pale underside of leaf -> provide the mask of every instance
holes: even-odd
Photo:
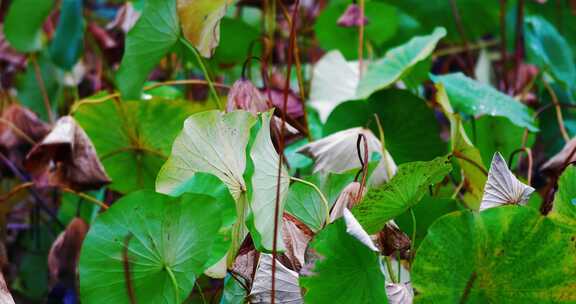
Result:
[[[314,172],[323,172],[342,173],[352,169],[361,167],[356,144],[359,135],[364,135],[367,142],[369,158],[374,152],[382,154],[382,146],[380,142],[370,130],[359,127],[341,131],[301,147],[297,152],[309,156],[314,159]],[[386,151],[386,155],[379,163],[372,176],[372,182],[376,184],[382,183],[390,179],[388,172],[395,174],[397,168],[390,154]],[[363,149],[363,143],[360,148]]]
[[[388,299],[389,304],[413,304],[414,293],[410,283],[386,283],[386,292]]]
[[[508,168],[507,164],[498,151],[494,156],[491,165],[488,176],[488,179],[484,191],[484,195],[480,207],[481,211],[486,209],[508,204],[526,204],[527,201],[530,195],[535,189],[519,181]]]
[[[199,113],[191,116],[184,123],[184,128],[173,144],[172,154],[158,175],[156,186],[157,191],[163,193],[169,193],[175,190],[193,176],[195,172],[205,172],[213,174],[219,178],[226,184],[235,200],[238,200],[241,194],[247,190],[243,176],[246,165],[245,152],[248,141],[251,126],[255,123],[255,119],[249,112],[237,111],[225,114],[215,110]]]
[[[275,283],[275,303],[290,303],[294,304],[299,303],[303,303],[297,273],[289,269],[276,260]],[[269,254],[261,254],[258,266],[251,291],[249,297],[250,299],[250,303],[257,303],[266,304],[271,302],[272,261],[272,256]]]
[[[335,50],[328,53],[317,62],[314,68],[310,92],[310,105],[318,111],[321,120],[325,122],[332,110],[341,103],[345,101],[354,99],[359,80],[357,63],[347,62],[343,55],[339,51]]]
[[[271,140],[270,131],[270,123],[272,112],[266,112],[261,114],[262,124],[254,142],[250,155],[254,165],[254,174],[252,178],[253,194],[252,201],[250,206],[252,211],[253,223],[258,237],[255,241],[261,245],[264,250],[272,251],[274,236],[274,227],[275,223],[281,226],[284,207],[284,203],[289,189],[290,177],[284,163],[280,171],[280,177],[278,173],[279,157]],[[282,238],[281,229],[278,229],[277,242],[277,250],[285,250]],[[278,216],[275,220],[276,199],[278,199]],[[277,198],[277,185],[279,178],[280,184],[279,198]]]

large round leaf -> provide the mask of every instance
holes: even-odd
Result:
[[[430,160],[437,156],[443,155],[447,151],[447,146],[439,137],[439,126],[432,109],[428,108],[424,100],[404,90],[390,89],[375,93],[367,101],[359,100],[346,102],[336,107],[326,122],[324,129],[325,135],[353,127],[366,126],[369,122],[374,134],[379,134],[374,121],[374,113],[378,114],[383,126],[386,144],[386,148],[397,163],[422,160]]]
[[[147,190],[132,193],[119,200],[108,210],[97,218],[90,230],[83,244],[80,260],[80,290],[82,303],[129,303],[133,301],[140,303],[178,303],[186,298],[193,288],[196,277],[204,271],[221,224],[221,215],[218,204],[211,196],[186,194],[177,199]],[[134,299],[130,299],[129,293],[133,294]]]
[[[481,213],[465,212],[456,212],[442,218],[434,224],[417,252],[411,275],[417,294],[416,301],[424,303],[574,303],[576,299],[576,253],[574,237],[532,209],[515,206],[506,206],[489,209]]]
[[[154,99],[149,101],[135,101],[121,102],[107,101],[102,103],[92,104],[88,103],[80,106],[74,115],[77,120],[91,139],[106,170],[112,180],[111,189],[124,193],[144,188],[153,189],[156,175],[170,152],[170,148],[186,117],[198,110],[190,104],[180,101],[167,101]]]

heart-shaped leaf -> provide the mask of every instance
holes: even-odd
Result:
[[[404,44],[389,50],[383,58],[369,65],[366,73],[359,82],[356,94],[358,98],[366,98],[376,91],[387,87],[399,80],[413,68],[418,63],[430,56],[436,45],[446,34],[445,28],[435,28],[431,34],[426,36],[418,36],[413,38]]]
[[[435,83],[442,83],[449,97],[451,103],[455,111],[463,114],[477,116],[485,115],[505,117],[516,125],[530,130],[534,132],[538,130],[531,110],[519,101],[507,95],[500,92],[488,85],[478,82],[467,77],[462,72],[438,76],[431,77]]]
[[[141,90],[150,73],[155,66],[177,43],[180,36],[180,30],[175,0],[147,0],[142,14],[134,26],[127,35],[125,45],[125,49],[121,64],[117,74],[117,80],[120,91],[125,99],[140,99]]]

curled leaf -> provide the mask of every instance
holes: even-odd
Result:
[[[391,283],[386,283],[386,292],[388,299],[388,304],[413,304],[414,292],[410,283],[401,283],[397,284]]]
[[[484,189],[484,193],[480,207],[481,211],[486,209],[509,204],[526,204],[527,201],[531,193],[536,189],[524,184],[517,179],[509,169],[505,161],[502,157],[500,153],[496,152],[494,155],[488,175],[488,179]]]
[[[331,135],[301,147],[297,152],[309,156],[314,159],[314,172],[324,172],[343,173],[352,169],[362,167],[358,157],[357,144],[358,136],[363,135],[367,142],[369,156],[375,152],[382,153],[382,147],[380,142],[370,130],[358,127],[337,132]],[[379,184],[390,179],[388,172],[394,174],[396,170],[396,166],[390,154],[385,150],[385,155],[375,170],[372,176],[373,183]]]
[[[177,9],[180,22],[184,36],[197,48],[201,55],[207,58],[211,57],[216,47],[218,46],[220,37],[220,20],[224,17],[227,8],[234,0],[177,0]]]
[[[61,282],[67,287],[74,288],[76,280],[78,260],[80,255],[80,250],[84,239],[88,231],[89,227],[87,223],[82,218],[74,218],[68,225],[65,231],[61,233],[52,245],[48,255],[48,266],[52,283]]]
[[[411,241],[409,237],[403,232],[400,229],[394,221],[395,220],[390,220],[384,227],[382,231],[379,232],[377,236],[377,240],[383,254],[389,256],[393,255],[398,252],[400,252],[402,258],[409,258],[409,251],[411,247]]]
[[[289,269],[277,260],[275,261],[276,269],[274,279],[276,283],[274,303],[290,303],[294,304],[299,303],[303,303],[302,297],[298,281],[298,273],[295,272]],[[271,299],[272,293],[271,294],[272,266],[273,260],[271,254],[261,254],[253,285],[249,297],[250,299],[250,303],[259,303],[263,304],[272,303]]]
[[[572,163],[572,162],[576,161],[576,153],[572,153],[576,148],[576,136],[566,143],[562,150],[542,165],[541,170],[550,170],[554,171],[563,170],[564,164]]]
[[[366,188],[364,188],[360,199],[357,199],[358,193],[360,191],[361,185],[359,182],[351,182],[342,190],[337,199],[330,213],[330,221],[332,222],[339,218],[343,215],[345,209],[351,209],[363,198],[366,193]]]
[[[306,248],[312,237],[312,232],[302,223],[291,216],[285,214],[284,217],[282,226],[283,238],[286,248],[286,255],[294,266],[296,270],[300,270],[305,263],[304,259]]]
[[[249,227],[256,247],[260,250],[270,251],[273,249],[274,229],[275,223],[281,225],[285,200],[289,191],[290,177],[286,167],[283,163],[280,172],[280,177],[278,174],[279,156],[275,149],[271,140],[270,130],[271,112],[264,112],[261,117],[262,122],[261,127],[256,136],[250,155],[254,165],[254,174],[252,178],[253,194],[250,206],[252,213],[249,218]],[[277,241],[277,250],[283,251],[285,248],[283,243],[281,230],[278,228]],[[276,219],[275,212],[277,200],[279,208]],[[280,188],[277,194],[277,183],[280,182]]]
[[[48,186],[64,186],[77,190],[98,189],[110,181],[96,153],[94,146],[84,131],[71,116],[66,116],[59,119],[50,133],[39,143],[31,150],[26,159],[25,164],[26,168],[31,172],[34,179],[39,183]]]
[[[9,150],[24,145],[28,145],[43,138],[49,131],[48,125],[40,120],[36,114],[26,108],[16,104],[12,104],[5,109],[2,113],[0,123],[0,149]]]
[[[0,273],[0,303],[7,304],[13,304],[15,303],[11,295],[7,286],[4,278],[1,272]]]

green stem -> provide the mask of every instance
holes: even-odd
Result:
[[[197,279],[195,283],[197,287],[203,304],[207,304],[207,302],[205,298],[204,294],[200,285],[198,282],[198,281]]]
[[[326,224],[330,222],[330,207],[328,201],[325,196],[319,188],[314,184],[305,180],[293,177],[290,177],[291,180],[305,184],[313,188],[317,193],[321,199],[324,205],[326,213]]]
[[[214,98],[217,105],[220,110],[223,110],[223,108],[220,101],[219,96],[212,81],[205,65],[204,64],[203,60],[198,52],[193,45],[190,44],[185,38],[181,37],[180,36],[180,41],[194,54],[195,58],[200,66],[204,75],[205,78],[208,83],[210,91]]]
[[[399,282],[392,268],[392,264],[391,259],[389,256],[384,256],[386,264],[387,269],[391,279],[393,283],[399,283]]]
[[[401,283],[401,272],[402,268],[401,261],[401,255],[399,250],[397,250],[396,253],[397,262],[398,270],[398,283]]]
[[[177,304],[180,303],[179,287],[174,274],[169,266],[165,266],[165,268],[169,275],[172,282],[172,284],[175,290],[175,296],[176,302]]]
[[[412,234],[411,241],[410,260],[411,266],[412,262],[415,252],[414,253],[415,249],[416,229],[417,227],[416,217],[414,213],[413,208],[410,208],[410,213],[412,220]]]

